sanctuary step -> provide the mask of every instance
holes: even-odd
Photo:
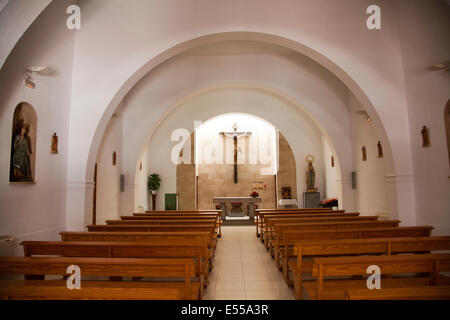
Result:
[[[254,225],[254,221],[250,220],[248,216],[227,216],[223,222],[222,226],[228,226],[247,225]]]

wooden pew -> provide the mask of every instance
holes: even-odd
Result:
[[[106,224],[111,225],[128,225],[137,224],[158,225],[182,224],[189,225],[204,224],[208,224],[215,223],[216,220],[214,219],[153,219],[131,220],[105,220]]]
[[[190,231],[197,231],[210,232],[210,236],[211,240],[212,248],[216,248],[216,234],[215,225],[213,222],[212,224],[188,225],[190,226],[182,225],[122,225],[88,225],[87,228],[89,232],[92,231],[101,232],[105,231],[110,232],[165,232]]]
[[[257,229],[257,236],[259,236],[258,228],[262,228],[265,223],[265,217],[290,217],[288,216],[295,217],[304,216],[304,217],[327,216],[359,216],[359,213],[345,213],[344,210],[338,211],[329,211],[322,210],[324,211],[290,211],[282,212],[274,211],[268,212],[262,211],[255,215],[255,222]]]
[[[267,248],[267,241],[271,238],[275,223],[276,224],[284,224],[307,223],[320,223],[343,222],[348,222],[357,221],[361,222],[368,221],[377,221],[379,216],[336,216],[304,217],[300,216],[294,217],[281,217],[265,216],[265,224],[263,230],[263,240]]]
[[[143,214],[135,214],[132,216],[121,216],[121,220],[170,220],[170,221],[178,219],[189,219],[189,220],[193,219],[197,220],[210,219],[215,218],[217,222],[216,223],[218,230],[218,237],[221,237],[221,227],[222,223],[221,214],[212,212],[206,213],[180,213],[176,213],[166,214],[157,213]]]
[[[257,213],[262,212],[285,212],[300,211],[298,212],[305,211],[332,211],[332,209],[328,208],[290,208],[272,209],[266,209],[260,208],[262,209],[255,209],[256,214]]]
[[[197,262],[196,271],[198,278],[202,283],[208,279],[209,263],[209,259],[207,249],[205,248],[203,239],[189,242],[185,241],[175,244],[168,242],[155,241],[151,242],[91,242],[51,241],[25,241],[20,244],[23,246],[25,256],[47,255],[54,255],[68,257],[85,257],[108,258],[193,258]]]
[[[430,237],[433,227],[429,226],[415,226],[413,227],[374,228],[350,229],[335,231],[321,230],[295,231],[282,231],[281,235],[281,239],[276,249],[279,257],[289,256],[287,251],[292,250],[297,242],[311,241],[336,240],[343,240],[377,238],[388,238],[411,237]],[[289,279],[288,282],[290,284]]]
[[[303,283],[303,274],[312,272],[312,261],[305,261],[305,257],[309,258],[323,256],[339,256],[361,254],[367,255],[372,254],[387,255],[403,253],[428,253],[431,251],[450,250],[450,236],[448,237],[416,237],[382,238],[352,239],[334,240],[317,240],[296,242],[293,251],[289,250],[282,256],[283,274],[285,279],[289,284],[289,271],[292,271],[294,288],[297,298],[301,299],[301,290]],[[296,260],[288,260],[292,257],[296,257]]]
[[[386,220],[384,221],[361,221],[338,222],[316,223],[302,223],[282,224],[284,223],[274,224],[273,229],[268,235],[267,243],[271,254],[274,254],[278,265],[278,253],[279,245],[285,231],[296,231],[301,232],[311,230],[328,230],[333,231],[368,228],[385,228],[398,227],[400,222],[399,220]]]
[[[214,248],[211,240],[211,236],[210,232],[195,232],[189,231],[167,232],[82,232],[64,231],[59,233],[62,241],[70,241],[111,242],[160,242],[171,243],[176,245],[182,242],[201,241],[204,243],[205,250],[207,250],[209,259],[209,268],[213,269],[213,252]]]
[[[0,275],[25,275],[25,280],[30,280],[26,283],[33,285],[33,280],[41,280],[40,283],[36,283],[37,288],[44,281],[43,285],[58,286],[54,283],[59,283],[59,287],[65,283],[60,280],[45,280],[45,275],[66,275],[67,268],[71,265],[76,265],[80,267],[82,276],[97,277],[145,277],[174,279],[162,282],[152,281],[127,283],[122,281],[114,284],[105,285],[105,281],[95,281],[81,280],[81,287],[86,286],[88,283],[95,288],[107,288],[111,287],[126,288],[133,291],[133,288],[162,289],[177,289],[180,293],[181,299],[195,299],[199,298],[200,288],[200,283],[191,281],[191,278],[195,277],[195,263],[194,259],[179,258],[163,259],[155,258],[150,259],[146,258],[133,259],[129,258],[95,258],[51,257],[0,257]],[[14,284],[10,284],[9,288],[12,290],[25,282],[21,281]],[[184,281],[182,282],[178,281],[181,277]],[[14,290],[11,295],[16,296]]]
[[[149,211],[145,211],[145,213],[133,213],[136,214],[140,215],[147,214],[151,214],[158,213],[169,214],[188,213],[200,213],[198,214],[207,213],[216,213],[220,214],[221,212],[221,210],[153,210]]]
[[[422,286],[420,287],[392,288],[388,288],[380,290],[359,289],[351,290],[346,290],[345,295],[345,300],[450,300],[450,286]]]
[[[87,285],[83,283],[82,289],[77,290],[68,290],[63,281],[58,282],[54,281],[26,280],[0,280],[0,300],[180,300],[180,290],[176,289],[171,289],[132,287],[124,285],[121,286],[117,283],[112,284],[108,283],[90,281]]]
[[[334,300],[341,299],[345,299],[345,290],[362,289],[366,288],[366,284],[367,268],[372,265],[376,265],[380,267],[382,277],[381,280],[381,288],[396,288],[423,286],[431,285],[448,284],[448,282],[440,276],[440,272],[446,272],[450,271],[450,254],[419,254],[415,255],[366,256],[348,257],[313,258],[313,266],[312,275],[318,278],[316,282],[305,282],[303,284],[311,299],[330,299]],[[404,275],[412,273],[429,273],[430,277],[395,277],[383,278],[383,276],[390,275]],[[324,278],[326,277],[342,277],[344,276],[350,277],[355,276],[362,276],[362,279],[348,279],[330,280]]]
[[[146,214],[148,215],[130,216],[121,216],[121,220],[136,220],[157,219],[165,219],[169,220],[174,219],[203,219],[218,218],[219,221],[221,217],[214,214],[173,214],[169,215],[165,214]]]
[[[143,225],[141,224],[150,225],[172,225],[176,224],[185,225],[208,224],[216,224],[217,235],[221,237],[221,223],[216,220],[215,218],[199,219],[190,218],[186,219],[160,219],[149,218],[145,219],[136,220],[138,219],[120,220],[107,220],[105,221],[107,225],[129,225],[136,224]]]
[[[305,213],[292,213],[286,214],[282,213],[276,214],[271,213],[267,213],[261,212],[259,219],[255,222],[257,235],[259,237],[263,240],[264,230],[265,225],[265,220],[269,218],[296,218],[301,217],[305,218],[326,217],[354,217],[359,216],[359,212],[347,213],[334,213],[330,212],[322,213],[311,213],[313,212]]]

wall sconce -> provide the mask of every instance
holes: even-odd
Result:
[[[52,73],[52,69],[47,66],[32,66],[27,68],[24,74],[24,85],[29,88],[34,89],[36,85],[35,84],[32,80],[31,75],[34,73],[42,75],[48,75]]]
[[[371,123],[372,120],[371,119],[367,112],[363,110],[359,110],[361,111],[357,111],[356,113],[364,117],[367,122],[370,123]]]
[[[32,80],[31,77],[31,73],[27,71],[26,71],[24,75],[24,85],[29,88],[33,89],[35,88],[35,84]]]

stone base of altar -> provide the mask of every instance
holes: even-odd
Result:
[[[227,219],[223,220],[222,226],[245,226],[249,225],[254,226],[254,222],[247,216],[238,217],[226,216],[226,218]]]
[[[220,204],[222,211],[222,220],[224,221],[227,216],[241,217],[245,215],[242,210],[242,205],[247,202],[249,206],[248,211],[248,216],[250,220],[254,220],[255,210],[255,203],[261,203],[262,199],[258,197],[257,198],[249,197],[214,197],[213,200],[214,205]],[[227,205],[234,207],[228,213]]]

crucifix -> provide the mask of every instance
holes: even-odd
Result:
[[[238,183],[238,165],[237,160],[239,147],[238,149],[238,138],[240,137],[244,137],[252,134],[250,133],[252,132],[239,132],[237,123],[234,123],[232,127],[234,131],[230,132],[220,132],[220,134],[229,137],[233,139],[234,145],[233,149],[234,161],[234,184]]]

